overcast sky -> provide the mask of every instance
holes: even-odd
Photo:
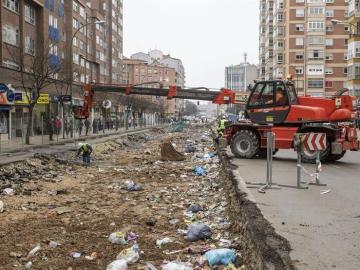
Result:
[[[214,88],[224,87],[224,70],[226,65],[237,64],[243,61],[243,53],[248,52],[248,60],[252,63],[258,64],[258,0],[124,0],[124,55],[128,56],[139,51],[147,52],[151,49],[160,49],[165,53],[169,53],[174,57],[182,59],[185,69],[187,86],[204,86]]]

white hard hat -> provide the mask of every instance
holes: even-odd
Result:
[[[80,148],[85,144],[81,142],[79,143],[78,144],[78,148]]]

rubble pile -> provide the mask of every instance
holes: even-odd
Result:
[[[243,264],[241,255],[238,251],[239,244],[236,235],[232,235],[224,186],[219,176],[220,165],[210,134],[205,128],[190,129],[171,134],[154,130],[148,135],[134,136],[93,146],[97,162],[89,167],[75,166],[73,174],[65,174],[62,181],[57,183],[47,183],[42,190],[31,196],[31,201],[37,208],[37,212],[23,213],[14,206],[18,203],[13,196],[1,197],[6,205],[14,205],[13,210],[1,213],[0,226],[4,229],[0,233],[0,242],[4,243],[4,248],[0,249],[0,259],[7,268],[27,266],[34,269],[107,269],[111,270],[142,269],[154,270],[159,269],[174,270],[209,269],[216,266],[220,269],[246,269]],[[173,148],[185,155],[185,161],[160,161],[160,145],[171,140]],[[58,174],[64,168],[58,167]],[[41,166],[47,165],[40,160]]]

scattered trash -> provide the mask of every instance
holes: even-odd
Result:
[[[125,239],[125,234],[122,232],[115,232],[111,234],[108,239],[111,243],[120,245],[124,245],[128,243],[127,242]]]
[[[170,262],[162,266],[162,270],[191,270],[193,269],[191,265],[186,263],[180,262]]]
[[[116,260],[114,261],[107,266],[106,270],[126,270],[128,269],[127,264],[128,263],[124,260]]]
[[[189,226],[186,237],[186,240],[192,242],[206,239],[211,238],[212,234],[211,230],[209,226],[205,224],[193,224]]]
[[[175,225],[181,221],[178,219],[173,219],[168,222],[172,225]]]
[[[53,241],[49,241],[48,245],[50,249],[51,248],[55,248],[61,245],[57,242]]]
[[[154,218],[153,217],[149,218],[146,222],[147,227],[148,226],[152,226],[152,227],[156,225],[157,220]]]
[[[324,195],[331,192],[331,190],[329,189],[327,190],[321,190],[320,193],[322,195]]]
[[[186,159],[184,155],[177,151],[171,143],[172,142],[166,142],[161,145],[161,160],[164,161],[183,161]]]
[[[10,188],[6,188],[3,190],[3,194],[9,196],[13,196],[15,194],[14,189]]]
[[[10,252],[9,256],[15,258],[21,258],[22,257],[22,253],[16,252]]]
[[[64,195],[68,194],[68,190],[64,189],[62,189],[58,190],[48,191],[48,194],[52,196],[63,195]]]
[[[34,257],[37,252],[41,250],[41,246],[42,245],[38,244],[28,253],[27,257],[28,259]]]
[[[171,125],[169,132],[172,133],[182,132],[183,131],[185,127],[184,123],[181,122],[176,124],[172,126]]]
[[[133,241],[137,239],[138,237],[138,235],[132,232],[127,232],[125,237],[126,241]]]
[[[234,263],[237,257],[237,256],[234,250],[228,249],[214,249],[216,250],[211,250],[205,253],[204,257],[207,262],[209,263],[211,267],[218,265],[229,265],[230,263]]]
[[[139,249],[138,245],[133,245],[131,248],[125,249],[120,252],[117,256],[116,259],[119,260],[125,260],[127,264],[132,264],[136,263],[139,259],[140,258],[139,253]]]
[[[81,253],[76,252],[72,252],[68,255],[70,255],[70,257],[77,259],[81,257]]]
[[[0,213],[4,212],[4,204],[0,199]]]
[[[206,171],[208,170],[206,170],[200,166],[196,165],[198,166],[195,166],[194,170],[193,170],[197,176],[206,176],[208,172]]]
[[[97,254],[98,253],[94,252],[89,256],[85,256],[85,259],[91,261],[95,260],[97,258]]]
[[[30,261],[26,263],[25,266],[26,269],[30,269],[32,266],[32,262]]]
[[[232,243],[230,240],[225,239],[221,238],[219,241],[219,246],[224,248],[228,248],[231,247]]]
[[[153,264],[149,263],[147,263],[144,268],[146,270],[157,270],[157,269]]]
[[[126,182],[125,180],[125,185],[123,189],[124,189],[131,192],[132,191],[142,191],[143,189],[141,185],[136,184],[132,181],[131,180],[127,180]]]
[[[196,213],[201,212],[206,210],[201,206],[198,204],[193,204],[189,206],[187,210],[188,211],[194,213]]]
[[[189,145],[185,145],[184,150],[185,153],[194,153],[196,150],[196,146],[192,144],[187,144]]]
[[[174,241],[170,238],[166,237],[166,238],[156,240],[156,244],[159,249],[160,247],[161,249],[162,245],[170,243],[171,243]]]

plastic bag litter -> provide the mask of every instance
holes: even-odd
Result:
[[[193,269],[191,265],[181,262],[170,262],[162,266],[162,270],[191,270]]]
[[[194,153],[196,150],[196,146],[192,144],[187,144],[189,145],[185,145],[184,150],[185,153]]]
[[[187,210],[189,212],[196,213],[204,211],[204,208],[198,204],[193,204],[189,206]]]
[[[106,270],[127,270],[127,264],[125,260],[117,260],[115,261],[114,261],[107,266]]]
[[[209,262],[210,266],[223,265],[227,265],[236,261],[237,256],[235,251],[230,249],[214,249],[216,250],[211,250],[205,253],[204,258],[206,260]]]
[[[156,244],[159,249],[160,247],[161,249],[162,245],[170,243],[171,243],[174,241],[170,238],[166,237],[166,238],[156,240]]]
[[[136,233],[132,232],[127,232],[125,237],[126,241],[133,241],[137,239],[138,237],[138,235]]]
[[[34,256],[35,256],[36,253],[41,250],[41,246],[42,245],[38,244],[28,253],[27,257],[28,259]]]
[[[3,191],[3,193],[4,195],[13,196],[15,193],[14,189],[10,188],[5,188]]]
[[[205,224],[193,224],[189,226],[186,237],[186,240],[192,242],[206,239],[211,238],[212,234],[211,230],[209,226]]]
[[[139,253],[139,249],[138,245],[133,245],[131,248],[125,249],[120,252],[117,256],[116,259],[119,260],[125,260],[127,264],[132,264],[137,262],[140,258]]]
[[[194,171],[197,176],[206,176],[208,172],[206,171],[208,170],[206,170],[200,166],[195,166]]]
[[[111,234],[108,239],[111,243],[120,245],[124,245],[128,243],[127,242],[125,239],[125,234],[122,232],[115,232]]]
[[[128,191],[142,191],[143,189],[141,185],[137,184],[136,184],[132,181],[131,180],[127,180],[125,183],[125,185],[123,189],[127,190]]]
[[[0,212],[1,214],[4,210],[4,204],[0,199]]]

